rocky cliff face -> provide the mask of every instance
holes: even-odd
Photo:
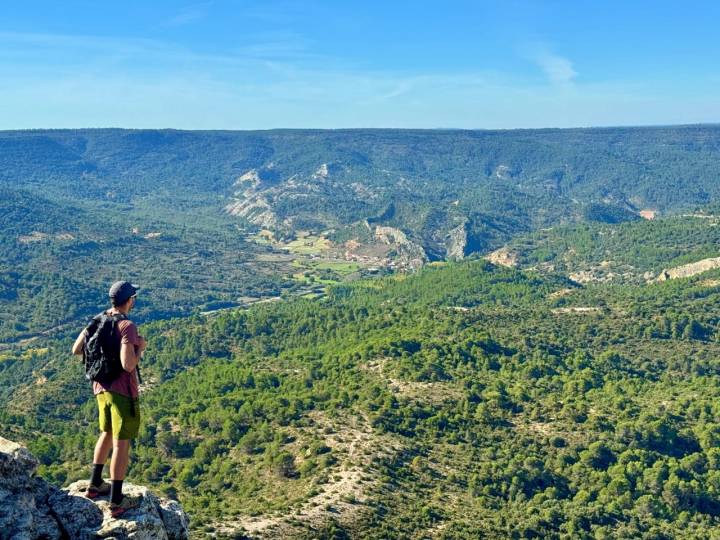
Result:
[[[396,228],[381,226],[375,227],[375,239],[384,243],[396,247],[400,261],[404,265],[413,270],[417,270],[430,260],[422,247],[422,246],[409,240],[404,232]]]
[[[238,189],[232,202],[225,207],[226,212],[232,215],[244,218],[250,222],[264,228],[273,228],[278,226],[279,221],[265,195],[260,177],[256,170],[252,170],[239,177],[235,184]]]
[[[123,489],[126,493],[143,497],[138,508],[128,512],[120,519],[113,519],[110,515],[108,498],[104,497],[91,501],[83,496],[88,481],[76,482],[63,489],[57,489],[35,475],[38,462],[25,447],[0,437],[0,539],[19,540],[45,539],[50,540],[81,540],[101,538],[148,540],[179,540],[188,538],[188,517],[176,501],[159,498],[144,487],[126,483]]]
[[[700,261],[664,270],[657,276],[656,281],[664,281],[670,279],[684,278],[693,276],[700,273],[720,267],[720,258],[708,258]]]
[[[466,222],[464,222],[459,225],[449,230],[447,234],[446,245],[446,257],[449,259],[454,259],[459,260],[464,258],[467,244],[467,239]]]

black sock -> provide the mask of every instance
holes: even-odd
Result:
[[[111,480],[111,485],[110,502],[116,504],[120,504],[123,498],[122,490],[123,480]]]
[[[92,473],[90,483],[91,485],[96,487],[100,486],[103,480],[102,475],[104,464],[93,464]]]

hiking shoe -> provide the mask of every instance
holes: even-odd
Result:
[[[91,485],[90,483],[85,494],[86,497],[92,499],[96,498],[100,496],[105,496],[109,494],[111,489],[111,485],[104,481],[98,486]]]
[[[125,495],[119,504],[111,503],[110,508],[111,515],[113,518],[117,518],[121,516],[126,512],[133,509],[139,507],[141,497]]]

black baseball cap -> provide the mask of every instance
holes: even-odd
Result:
[[[109,296],[114,304],[124,304],[128,299],[136,294],[139,289],[139,287],[127,281],[118,281],[113,283],[109,290]]]

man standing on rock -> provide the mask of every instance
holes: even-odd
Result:
[[[146,345],[145,339],[139,335],[135,324],[127,318],[129,312],[134,308],[138,287],[126,281],[117,281],[110,287],[109,294],[112,307],[94,318],[92,322],[77,337],[72,349],[73,354],[84,356],[87,376],[93,380],[93,391],[98,403],[100,435],[94,450],[92,474],[86,496],[92,498],[110,494],[110,509],[113,517],[119,517],[128,510],[138,506],[139,499],[129,496],[123,496],[122,487],[129,463],[130,442],[137,437],[140,424],[138,363]],[[103,467],[112,449],[110,468],[111,485],[102,480]],[[93,364],[93,369],[89,369],[89,362]]]

